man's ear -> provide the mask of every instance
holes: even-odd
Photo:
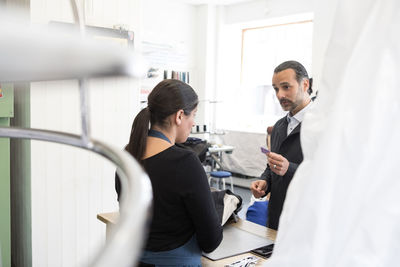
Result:
[[[310,84],[309,79],[304,78],[302,81],[303,85],[303,91],[307,93],[308,93],[308,89]]]
[[[183,116],[184,115],[184,111],[182,109],[178,111],[177,111],[175,115],[175,122],[178,126],[181,125]]]

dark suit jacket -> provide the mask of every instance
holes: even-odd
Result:
[[[298,166],[303,161],[303,155],[300,143],[300,134],[301,122],[287,137],[287,131],[288,123],[286,116],[275,123],[271,136],[271,151],[280,154],[289,161],[289,168],[284,176],[280,176],[271,171],[269,165],[261,176],[261,178],[267,181],[267,193],[271,192],[268,208],[268,220],[267,225],[269,228],[276,229],[278,228],[279,220],[286,195],[287,189]]]

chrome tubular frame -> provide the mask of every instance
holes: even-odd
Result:
[[[103,156],[112,162],[117,166],[117,171],[124,189],[121,199],[120,212],[120,218],[115,232],[111,239],[93,261],[92,266],[133,266],[133,263],[137,261],[146,233],[145,225],[148,220],[152,197],[151,185],[148,178],[139,165],[127,152],[115,149],[101,142],[94,140],[90,140],[87,143],[83,142],[81,136],[60,132],[44,130],[9,127],[0,127],[0,137],[6,137],[47,141],[79,147],[96,153]]]
[[[79,84],[81,102],[82,136],[67,133],[38,129],[33,129],[10,127],[0,127],[0,137],[5,137],[25,139],[31,139],[59,143],[81,148],[91,151],[100,155],[109,160],[117,166],[117,172],[120,178],[121,185],[124,189],[120,199],[120,217],[115,231],[103,249],[97,255],[92,262],[91,266],[103,267],[116,266],[133,266],[137,261],[147,232],[146,225],[150,215],[151,204],[152,200],[152,191],[151,184],[149,179],[140,166],[129,153],[111,147],[101,142],[89,138],[89,120],[87,104],[88,97],[85,86],[87,82],[80,80]]]
[[[104,47],[99,45],[93,53],[83,43],[75,42],[67,43],[72,46],[76,45],[69,67],[52,72],[52,65],[45,61],[39,66],[28,64],[26,68],[22,68],[17,65],[36,61],[40,59],[35,49],[42,52],[43,47],[51,48],[51,55],[59,55],[62,51],[64,42],[57,42],[58,36],[48,34],[38,37],[39,31],[32,32],[25,25],[20,17],[18,24],[12,20],[12,24],[0,24],[0,29],[4,37],[2,43],[3,54],[7,55],[11,51],[10,56],[2,61],[9,63],[16,62],[11,68],[5,64],[0,65],[4,69],[1,73],[0,82],[31,81],[42,81],[58,79],[79,79],[81,119],[82,135],[77,135],[61,132],[30,128],[0,127],[0,137],[38,140],[59,143],[81,148],[94,152],[106,158],[117,166],[117,170],[123,189],[120,199],[120,217],[115,229],[107,243],[93,259],[91,265],[104,267],[115,266],[134,266],[138,259],[147,233],[147,228],[153,195],[150,180],[141,167],[127,151],[113,148],[101,142],[90,138],[90,120],[88,102],[89,104],[88,78],[102,76],[118,76],[122,75],[134,77],[136,68],[140,65],[133,65],[134,59],[128,51],[110,51]],[[73,62],[78,68],[82,61],[88,59],[82,59],[82,53],[89,53],[91,58],[98,54],[106,59],[99,65],[87,66],[77,72],[71,67]],[[83,10],[84,2],[78,5],[78,0],[70,0],[75,18],[79,25],[82,39],[85,31],[84,14]],[[18,46],[14,47],[13,42],[24,42],[31,46],[30,53],[24,55],[29,55],[29,60],[21,61],[22,51],[28,51]],[[6,14],[6,18],[13,18],[18,16],[14,13]],[[21,35],[28,39],[20,39]],[[70,40],[64,37],[64,41]],[[18,32],[16,36],[13,31]]]

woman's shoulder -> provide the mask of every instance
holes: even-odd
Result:
[[[184,159],[186,160],[184,161],[191,161],[196,160],[197,162],[197,156],[194,152],[194,151],[184,148],[174,145],[175,146],[171,147],[171,154],[172,154],[179,158]]]
[[[177,169],[175,169],[176,173],[182,173],[186,174],[189,172],[199,172],[200,169],[203,169],[202,165],[197,155],[192,151],[188,149],[176,146],[173,146],[166,157],[166,162],[169,162],[169,166],[173,166]]]
[[[166,163],[169,162],[183,162],[181,161],[187,162],[196,161],[198,158],[194,152],[188,149],[180,147],[174,145],[163,151],[153,156],[146,159],[144,160],[147,162],[157,162],[161,161]]]
[[[187,149],[175,146],[171,146],[168,150],[161,154],[145,161],[145,168],[148,172],[153,173],[162,173],[163,175],[172,174],[176,178],[185,177],[184,181],[196,180],[201,173],[202,170],[204,170],[200,161],[196,154],[192,151]],[[192,175],[188,175],[189,172]]]

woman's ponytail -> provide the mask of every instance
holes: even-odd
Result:
[[[149,127],[150,121],[150,112],[148,107],[141,110],[137,115],[134,120],[131,131],[129,142],[125,148],[125,150],[129,152],[140,164],[145,152],[146,146]]]

